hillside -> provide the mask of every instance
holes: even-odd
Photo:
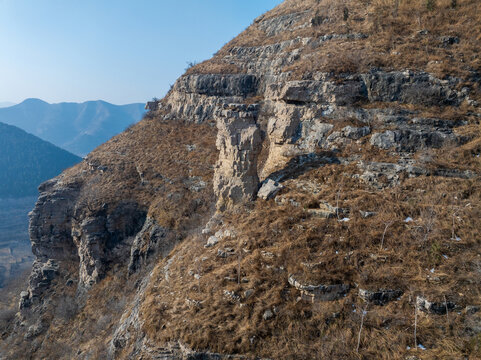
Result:
[[[3,287],[11,281],[15,279],[27,269],[30,269],[34,257],[31,250],[28,233],[28,213],[35,207],[36,197],[30,196],[31,197],[16,198],[0,199],[0,291],[3,291]]]
[[[66,103],[50,104],[38,99],[27,99],[21,103],[7,108],[0,108],[0,121],[20,128],[28,132],[79,156],[84,156],[98,146],[124,130],[130,125],[140,120],[144,113],[144,104],[115,105],[102,101],[92,101],[81,103]]]
[[[67,168],[82,160],[78,157],[69,153],[16,127],[0,123],[0,257],[0,288],[14,276],[26,269],[32,264],[33,258],[29,242],[28,229],[28,213],[34,208],[39,185],[46,180],[59,174]]]
[[[79,164],[41,185],[39,199],[30,217],[30,236],[35,259],[27,289],[20,294],[18,311],[14,322],[3,322],[0,358],[99,359],[474,359],[481,358],[481,184],[479,180],[481,145],[481,105],[479,42],[481,38],[481,2],[472,0],[381,1],[288,0],[255,20],[252,25],[207,61],[191,68],[179,78],[165,98],[153,104],[143,120],[94,150]]]
[[[19,128],[5,124],[0,123],[0,167],[2,170],[0,173],[0,198],[23,197],[37,194],[37,188],[40,183],[61,173],[62,171],[80,161],[80,158],[47,142],[27,133]]]

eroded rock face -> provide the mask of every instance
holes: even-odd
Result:
[[[158,252],[160,252],[162,256],[166,256],[172,248],[175,242],[172,240],[168,242],[167,238],[169,235],[169,230],[157,224],[157,222],[152,217],[147,217],[141,230],[136,235],[130,250],[129,273],[131,274],[137,271],[142,265],[146,263],[148,258]]]
[[[62,175],[42,184],[39,188],[41,193],[34,209],[31,213],[29,230],[32,244],[32,249],[36,257],[29,281],[29,287],[21,299],[20,308],[25,308],[40,301],[44,292],[61,271],[65,272],[63,264],[67,264],[70,269],[78,268],[78,284],[80,288],[88,288],[101,278],[110,264],[128,257],[132,236],[138,233],[145,219],[145,212],[134,202],[122,202],[109,212],[107,205],[99,209],[93,210],[84,205],[79,199],[82,182],[76,178],[67,180]]]
[[[362,75],[363,81],[365,82],[368,95],[370,101],[392,102],[397,101],[404,103],[427,105],[459,105],[466,97],[466,95],[454,89],[459,80],[454,79],[442,80],[438,79],[431,75],[426,73],[416,73],[411,71],[397,72],[390,72],[376,71],[371,73]]]
[[[78,249],[78,253],[80,261],[79,276],[79,286],[87,288],[91,286],[101,279],[104,274],[110,262],[116,259],[127,259],[130,252],[131,237],[136,235],[140,230],[144,222],[146,214],[135,202],[120,202],[112,212],[105,208],[86,214],[82,214],[72,223],[72,237]]]
[[[350,285],[346,284],[322,284],[318,285],[304,284],[298,281],[294,275],[289,275],[288,280],[289,284],[299,290],[301,294],[304,299],[312,302],[317,301],[331,301],[339,299],[346,295],[350,289]]]
[[[218,74],[211,74],[201,75],[187,75],[182,77],[175,83],[174,88],[175,91],[188,94],[190,93],[209,96],[224,97],[232,97],[237,96],[246,97],[256,95],[258,88],[258,79],[255,75],[239,74],[224,75]]]
[[[427,313],[435,314],[440,315],[446,314],[448,312],[453,310],[457,306],[453,302],[445,300],[446,301],[434,302],[430,301],[425,298],[421,296],[416,296],[416,305],[417,309]]]
[[[23,292],[20,302],[20,309],[24,309],[38,303],[44,292],[59,273],[59,262],[66,262],[75,264],[79,261],[77,249],[71,235],[71,226],[74,213],[75,203],[79,194],[82,182],[76,179],[65,182],[63,174],[40,185],[39,189],[41,193],[33,211],[29,214],[30,218],[29,231],[32,246],[32,250],[36,257],[29,280],[29,288]]]
[[[71,238],[71,224],[73,216],[75,203],[79,194],[82,183],[81,181],[76,181],[64,183],[62,175],[40,185],[39,189],[40,195],[34,209],[30,214],[29,232],[32,245],[32,250],[38,261],[46,262],[48,259],[63,260],[71,260],[76,259],[77,255],[76,247]]]
[[[374,102],[395,102],[419,105],[458,105],[467,98],[467,92],[455,90],[460,79],[440,80],[424,72],[376,70],[365,74],[352,74],[336,75],[314,72],[309,80],[289,80],[286,75],[274,71],[280,66],[276,61],[287,58],[282,53],[289,45],[278,44],[253,48],[231,49],[227,59],[235,53],[236,62],[250,69],[247,74],[210,74],[186,75],[178,80],[166,101],[171,112],[170,117],[189,118],[195,121],[215,120],[218,128],[217,145],[220,152],[216,170],[214,185],[220,210],[253,198],[260,186],[259,179],[263,180],[287,167],[292,167],[293,159],[308,159],[313,164],[320,151],[337,151],[370,136],[370,145],[403,154],[429,149],[460,144],[468,140],[455,134],[454,128],[463,125],[463,122],[421,117],[414,111],[385,108],[379,109],[372,108],[366,109],[359,105]],[[265,24],[266,30],[307,24],[309,16],[297,15],[292,18],[270,20]],[[354,118],[360,125],[354,126],[350,125],[334,131],[335,121]],[[262,146],[267,149],[267,158],[261,167],[256,169]],[[257,96],[258,103],[251,105],[232,105],[241,103],[253,96]],[[310,44],[312,39],[302,40],[294,39],[290,42]]]
[[[261,139],[261,133],[256,121],[258,111],[258,107],[254,105],[231,105],[220,112],[217,124],[218,132],[216,145],[219,150],[219,159],[217,163],[214,179],[214,191],[217,197],[217,209],[222,210],[233,205],[248,201],[253,199],[257,193],[259,180],[257,173],[257,156],[260,151]]]
[[[385,289],[381,289],[373,291],[365,289],[359,289],[359,295],[364,301],[378,305],[384,305],[399,298],[399,297],[403,295],[403,291],[399,290]]]

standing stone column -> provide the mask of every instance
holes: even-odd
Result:
[[[234,206],[254,199],[258,189],[259,181],[257,170],[257,158],[262,145],[261,132],[256,123],[259,107],[258,105],[230,104],[220,111],[217,117],[217,125],[218,131],[216,145],[220,152],[218,161],[216,165],[214,179],[214,192],[217,197],[217,209],[221,211]]]

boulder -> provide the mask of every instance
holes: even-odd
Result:
[[[257,196],[262,199],[267,200],[274,197],[283,187],[284,186],[280,184],[271,179],[267,179],[269,180],[265,181],[259,190]]]
[[[359,289],[359,295],[364,301],[378,305],[384,305],[391,301],[398,299],[403,294],[402,290],[381,289],[373,291],[363,289]]]
[[[272,310],[268,309],[264,312],[263,317],[263,319],[266,321],[272,319],[274,316],[274,312],[273,314]]]
[[[454,310],[456,305],[452,302],[448,301],[436,302],[432,302],[421,296],[417,296],[416,301],[416,305],[417,309],[422,311],[428,313],[439,315],[447,314],[445,312]]]
[[[208,248],[214,246],[219,242],[219,238],[215,236],[210,236],[207,241],[207,244],[203,247]]]
[[[307,284],[303,284],[296,280],[295,275],[289,275],[288,280],[289,284],[299,290],[303,299],[313,302],[318,301],[331,301],[339,299],[345,296],[350,289],[350,285],[345,284],[311,285]]]

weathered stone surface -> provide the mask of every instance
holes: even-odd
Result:
[[[168,254],[175,244],[175,240],[168,236],[169,234],[168,229],[160,226],[157,223],[153,218],[147,217],[142,229],[136,235],[130,250],[130,259],[128,267],[130,275],[137,271],[140,267],[149,260],[147,259],[157,253],[164,257],[168,255]]]
[[[417,296],[416,301],[416,305],[417,309],[428,313],[440,315],[446,314],[447,311],[451,311],[455,308],[455,304],[452,301],[433,302],[428,301],[425,297]]]
[[[478,175],[469,170],[447,169],[443,168],[433,169],[429,169],[413,165],[416,163],[412,160],[400,160],[399,163],[369,162],[359,161],[357,165],[363,172],[359,178],[363,181],[377,188],[382,188],[399,184],[400,176],[404,173],[411,177],[420,176],[439,176],[443,177],[469,179],[474,178]]]
[[[369,126],[362,127],[358,127],[346,126],[341,131],[342,136],[350,139],[357,140],[370,134],[371,131]]]
[[[219,242],[219,238],[215,236],[210,236],[207,241],[207,242],[205,246],[206,248],[214,246]]]
[[[416,130],[406,129],[404,130],[389,130],[382,133],[377,133],[373,134],[370,141],[372,145],[385,149],[393,148],[397,151],[402,152],[413,152],[420,149],[433,148],[439,148],[449,143],[456,144],[457,138],[452,132],[446,132],[427,130]]]
[[[309,21],[310,17],[309,18],[310,11],[304,11],[285,15],[264,20],[259,20],[258,27],[263,31],[269,36],[273,36],[285,31],[290,31],[306,27],[310,25]]]
[[[352,78],[340,83],[336,83],[328,80],[312,80],[292,81],[282,84],[272,84],[267,90],[267,95],[276,99],[281,100],[287,103],[302,105],[300,104],[317,103],[315,104],[330,103],[339,106],[351,105],[367,98],[367,92],[364,84],[360,78]]]
[[[218,132],[216,144],[220,152],[216,168],[214,179],[214,191],[217,197],[217,208],[221,210],[234,205],[254,199],[258,189],[257,160],[257,156],[260,151],[261,138],[261,134],[256,122],[257,114],[258,110],[257,106],[232,105],[221,111],[217,123]]]
[[[243,97],[252,96],[257,93],[258,83],[257,77],[253,75],[243,74],[230,74],[226,75],[216,74],[211,74],[201,75],[186,75],[178,79],[174,86],[174,91],[185,93],[192,93],[201,95],[223,97],[241,96]]]
[[[384,305],[391,301],[398,299],[403,294],[403,290],[381,289],[374,291],[363,289],[359,289],[359,295],[364,301],[378,305]]]
[[[287,143],[291,143],[295,142],[297,133],[299,129],[300,121],[300,117],[299,110],[295,108],[287,108],[281,113],[279,113],[269,119],[267,127],[267,133],[269,137],[270,141],[277,145],[281,145]]]
[[[274,317],[274,313],[269,309],[268,309],[264,312],[263,317],[263,319],[267,321],[268,320],[272,319]]]
[[[29,232],[32,245],[32,251],[39,261],[45,262],[49,259],[62,260],[75,260],[77,257],[77,250],[71,236],[71,223],[74,213],[74,207],[82,185],[81,181],[74,181],[67,183],[63,183],[63,175],[39,185],[40,195],[34,209],[29,215],[30,219]]]
[[[350,286],[346,284],[315,285],[309,285],[303,284],[296,280],[295,275],[289,275],[288,280],[289,284],[299,290],[304,299],[314,302],[315,301],[331,301],[339,299],[345,296],[349,290]]]
[[[314,216],[325,218],[343,217],[349,213],[349,210],[343,208],[335,207],[326,202],[320,202],[319,207],[320,208],[316,208],[308,209],[308,213]]]
[[[263,184],[259,190],[257,196],[262,199],[267,200],[274,197],[283,187],[282,185],[278,183],[271,179],[267,179]]]
[[[370,73],[362,75],[367,91],[369,100],[374,101],[391,102],[398,101],[404,103],[427,105],[458,105],[467,97],[454,89],[457,82],[455,79],[443,80],[438,79],[427,73],[417,73],[409,71],[399,72],[391,72],[375,71]]]
[[[146,216],[146,212],[138,207],[137,203],[125,201],[119,203],[115,208],[109,211],[105,208],[98,210],[93,213],[81,214],[72,222],[72,238],[78,249],[78,255],[80,260],[79,269],[79,286],[86,288],[90,287],[103,277],[107,268],[107,264],[112,260],[118,258],[128,259],[130,254],[130,246],[133,239],[131,237],[137,234],[141,229],[144,223]]]
[[[20,310],[27,308],[31,305],[39,302],[39,299],[45,290],[48,289],[51,283],[57,276],[59,267],[57,263],[50,258],[47,262],[43,262],[36,260],[33,265],[29,280],[29,286],[27,291],[22,291],[19,306]]]

